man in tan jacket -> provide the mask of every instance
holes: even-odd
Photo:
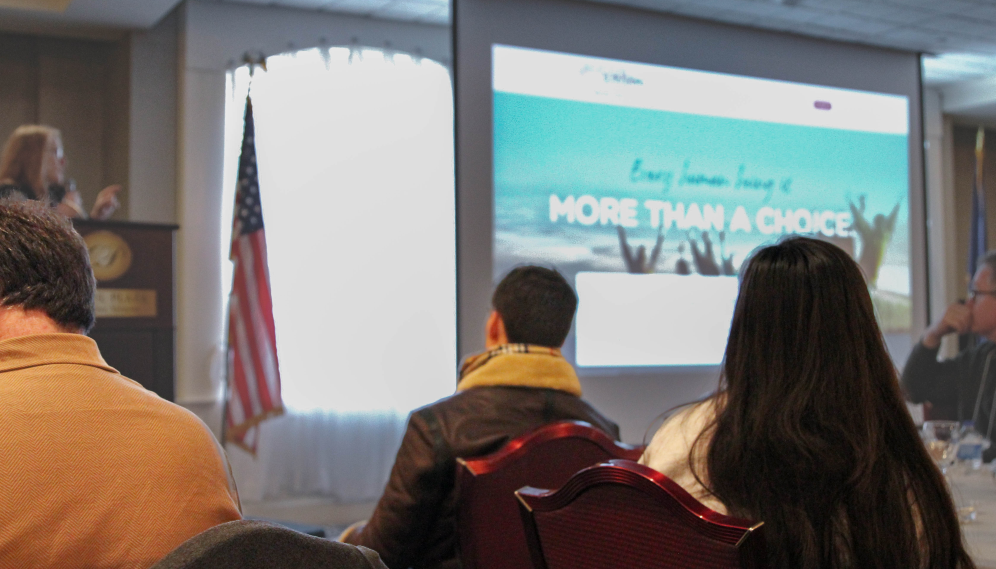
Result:
[[[0,201],[0,485],[0,567],[49,568],[147,568],[192,536],[221,523],[241,518],[239,501],[224,454],[208,428],[196,416],[122,376],[103,360],[94,341],[85,335],[93,325],[95,284],[85,245],[66,219],[34,202]]]

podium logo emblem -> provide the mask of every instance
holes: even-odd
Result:
[[[84,240],[87,246],[94,275],[97,282],[114,280],[126,273],[132,264],[132,252],[126,241],[116,234],[105,230],[99,230],[84,236]]]

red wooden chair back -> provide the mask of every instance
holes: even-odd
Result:
[[[473,459],[458,459],[456,479],[457,503],[457,532],[463,569],[533,569],[514,491],[526,485],[556,488],[561,486],[575,473],[584,468],[612,458],[638,459],[644,448],[620,444],[601,431],[584,422],[564,421],[545,426],[511,441],[491,455]]]
[[[614,460],[585,469],[577,474],[558,490],[549,491],[526,487],[517,492],[535,569],[614,569],[620,567],[631,569],[758,569],[766,567],[767,563],[761,524],[720,514],[704,506],[674,482],[655,470],[627,460]]]

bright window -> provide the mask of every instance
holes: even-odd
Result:
[[[284,403],[291,412],[404,413],[453,392],[455,384],[455,237],[452,87],[447,69],[434,62],[373,50],[313,49],[267,58],[268,71],[257,70],[252,82],[258,162]],[[222,247],[226,260],[249,73],[245,66],[231,73],[226,102],[226,154]],[[226,262],[222,287],[226,298],[231,284],[231,266]]]

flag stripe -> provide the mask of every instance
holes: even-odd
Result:
[[[250,235],[253,243],[255,270],[259,290],[263,292],[259,298],[260,302],[259,307],[261,312],[266,320],[267,331],[271,333],[275,331],[272,309],[272,302],[267,257],[267,251],[265,237],[265,230],[262,229]],[[275,338],[271,337],[270,342],[275,344]]]
[[[257,281],[259,274],[255,269],[249,270],[250,266],[255,267],[255,249],[250,238],[245,238],[240,245],[242,258],[245,264],[246,270],[244,275],[247,300],[244,304],[243,318],[249,322],[247,329],[247,339],[252,342],[255,348],[252,352],[254,371],[260,378],[256,386],[261,409],[272,409],[272,401],[269,395],[269,381],[268,376],[275,372],[273,366],[268,364],[272,359],[271,355],[275,349],[273,340],[269,335],[261,310],[262,295]],[[266,382],[266,387],[260,384]]]
[[[249,338],[245,323],[245,319],[241,311],[236,314],[235,338],[237,345],[237,354],[242,370],[242,394],[246,409],[251,417],[263,412],[264,407],[261,401],[258,387],[257,376],[258,365],[255,351],[250,346]],[[245,304],[244,297],[239,304]]]
[[[255,301],[249,304],[249,311],[252,321],[252,329],[255,335],[254,341],[258,348],[254,354],[257,359],[257,367],[267,385],[260,395],[266,409],[272,408],[273,403],[270,399],[270,393],[279,393],[279,381],[277,372],[275,339],[273,332],[275,328],[272,316],[271,299],[265,279],[266,266],[261,264],[261,247],[265,248],[264,230],[259,230],[242,242],[243,257],[251,261],[254,268],[253,274],[245,275],[248,294]]]
[[[243,409],[240,397],[231,397],[228,403],[229,407],[228,415],[226,419],[230,428],[237,424],[241,424],[245,420],[246,416]]]
[[[240,358],[235,357],[234,351],[230,350],[229,355],[230,385],[227,412],[227,419],[229,428],[242,424],[248,417],[245,408],[244,396],[246,391],[243,387],[239,387],[235,384],[242,385],[245,381]],[[233,309],[230,308],[229,319],[229,330],[234,330],[235,326],[234,322],[235,316]],[[230,299],[230,307],[235,305],[238,301],[234,295]]]
[[[234,381],[235,393],[241,404],[245,416],[241,422],[235,425],[240,425],[258,413],[262,407],[257,403],[257,397],[253,388],[254,375],[251,361],[247,361],[252,357],[247,353],[247,345],[244,338],[245,335],[243,321],[237,309],[233,314],[232,327],[230,331],[230,341],[234,340],[235,348],[235,372]],[[238,298],[233,298],[234,302],[238,303]]]

